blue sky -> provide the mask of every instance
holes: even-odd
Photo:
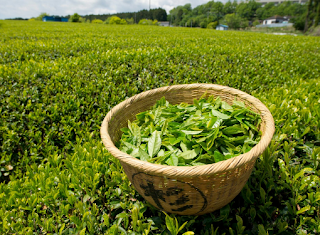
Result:
[[[45,12],[51,15],[70,15],[76,13],[81,15],[92,14],[101,14],[123,12],[132,12],[150,8],[149,7],[149,0],[0,0],[0,19],[20,17],[25,18],[37,17],[40,13]],[[168,11],[179,5],[183,5],[190,2],[193,8],[209,1],[210,0],[150,0],[151,8],[156,8],[160,7]]]

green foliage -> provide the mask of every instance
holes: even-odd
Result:
[[[240,28],[244,29],[248,27],[249,27],[249,21],[244,19],[242,21],[241,19]]]
[[[320,1],[316,0],[309,0],[308,2],[307,9],[306,13],[305,22],[304,32],[308,31],[310,27],[317,27],[319,23],[320,17]]]
[[[100,19],[99,21],[101,21],[101,23],[114,25],[118,24],[119,25],[124,25],[128,24],[127,20],[123,19],[120,18],[116,16],[113,16],[109,18],[104,22],[103,23]],[[129,24],[133,24],[133,19],[132,19],[128,21],[131,23]]]
[[[244,19],[249,20],[253,19],[257,10],[257,9],[261,8],[261,3],[259,3],[254,0],[250,0],[246,2],[241,2],[237,5],[236,9],[236,13],[239,17]]]
[[[126,19],[127,24],[131,24],[130,25],[134,24],[134,19],[133,18],[130,18]]]
[[[268,3],[263,7],[258,8],[256,11],[256,15],[258,19],[263,20],[272,16],[278,15],[281,16],[287,16],[298,17],[298,18],[304,15],[304,18],[307,9],[307,5],[305,3],[304,5],[298,4],[289,1],[285,1],[281,3],[276,5],[274,4],[276,3]]]
[[[147,110],[136,115],[136,119],[132,122],[128,121],[128,127],[120,129],[123,133],[119,145],[120,150],[140,159],[141,160],[164,165],[183,166],[193,166],[210,164],[232,158],[249,151],[259,142],[260,138],[258,127],[261,121],[258,114],[248,109],[243,102],[235,100],[231,106],[217,97],[211,96],[207,98],[194,99],[194,104],[190,105],[183,103],[176,105],[172,105],[166,101],[164,97],[157,101],[151,110]]]
[[[316,27],[313,27],[309,30],[308,35],[315,36],[320,36],[320,26]]]
[[[224,8],[223,10],[224,14],[230,14],[235,13],[236,9],[238,4],[237,1],[234,1],[233,4],[230,0],[224,4]]]
[[[226,24],[228,25],[230,29],[239,29],[241,27],[241,23],[243,19],[240,16],[233,13],[234,14],[230,14],[226,15],[224,19]]]
[[[169,216],[169,215],[164,212],[165,216],[166,214],[165,222],[166,220],[166,225],[171,234],[172,235],[178,235],[181,230],[185,227],[188,222],[189,221],[184,222],[180,227],[178,221],[176,217],[173,218]],[[195,233],[191,231],[186,231],[188,232],[183,233],[183,235],[192,235]]]
[[[103,24],[103,21],[98,19],[94,19],[94,21],[93,19],[91,23],[96,24]]]
[[[141,19],[138,24],[141,25],[158,25],[158,21],[156,20],[153,21],[148,19]]]
[[[103,21],[107,24],[108,24],[111,17],[116,16],[122,19],[126,19],[127,23],[129,24],[133,24],[134,22],[138,22],[142,19],[148,19],[160,21],[166,21],[167,19],[167,14],[165,9],[160,8],[156,8],[154,9],[147,10],[143,10],[136,12],[130,12],[111,14],[106,14],[92,15],[94,14],[82,16],[84,17],[84,18],[92,20],[93,19],[99,19]]]
[[[218,22],[216,21],[214,22],[212,22],[207,25],[207,28],[210,29],[216,29],[216,28],[218,24]]]
[[[209,2],[198,6],[192,9],[190,3],[183,6],[178,6],[170,10],[170,14],[167,19],[174,25],[179,26],[185,26],[190,27],[192,19],[192,26],[204,28],[211,22],[216,22],[220,23],[221,20],[225,21],[225,17],[228,15],[235,14],[237,18],[241,19],[241,23],[235,28],[245,28],[249,26],[249,21],[255,21],[257,18],[263,20],[274,15],[289,16],[300,18],[304,15],[304,21],[307,10],[307,4],[303,5],[287,1],[281,3],[276,5],[273,3],[268,3],[263,7],[258,1],[252,0],[247,1],[242,1],[238,3],[237,1],[229,1],[224,4],[218,1],[209,1]]]
[[[75,13],[71,16],[70,15],[69,22],[75,22],[73,23],[82,22],[81,20],[81,16],[79,14]]]
[[[84,23],[86,23],[86,19],[82,17],[80,17],[79,20],[79,22]]]
[[[46,16],[50,16],[46,13],[45,12],[41,13],[38,17],[34,18],[36,21],[42,21],[42,18]]]
[[[294,17],[294,18],[290,20],[293,24],[293,26],[296,30],[300,30],[303,31],[305,27],[305,20],[306,16],[304,13],[304,15],[296,17]]]
[[[128,24],[126,20],[125,19],[121,19],[120,24],[123,25],[124,25]]]
[[[70,24],[17,21],[4,21],[0,31],[0,153],[1,160],[0,207],[0,234],[148,234],[170,234],[165,215],[146,202],[133,188],[119,163],[102,146],[99,131],[103,119],[110,109],[127,98],[146,90],[173,84],[204,83],[214,83],[234,87],[257,97],[269,108],[275,120],[276,132],[267,150],[258,158],[249,180],[239,195],[225,207],[210,214],[199,216],[170,216],[177,228],[187,222],[180,234],[191,231],[197,234],[319,234],[320,188],[319,182],[320,168],[320,120],[319,80],[320,68],[319,39],[315,37],[282,36],[242,32],[163,27],[152,28],[139,26],[133,27],[125,26],[103,27],[91,24]]]
[[[260,21],[259,20],[255,20],[252,24],[254,27],[260,24]]]
[[[112,16],[108,21],[108,23],[112,25],[115,24],[120,24],[121,22],[121,18],[120,18],[116,16]]]

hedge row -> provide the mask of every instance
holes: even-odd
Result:
[[[320,232],[320,197],[319,180],[320,130],[319,53],[320,43],[318,38],[271,35],[231,31],[223,32],[211,30],[178,28],[76,24],[33,22],[3,21],[0,42],[0,152],[1,156],[0,213],[0,232],[8,234],[104,234],[170,234],[174,233],[172,220],[176,218],[179,226],[187,222],[180,233],[193,231],[197,234],[309,234]],[[258,159],[251,177],[243,190],[229,205],[213,213],[201,216],[167,216],[153,207],[138,195],[124,173],[120,164],[102,146],[99,134],[100,125],[108,110],[125,99],[143,91],[167,85],[199,82],[200,83],[213,83],[230,86],[252,94],[268,106],[274,117],[276,125],[276,133],[267,151]]]

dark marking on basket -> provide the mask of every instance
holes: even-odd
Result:
[[[189,196],[184,194],[182,196],[177,199],[174,203],[168,203],[171,205],[181,205],[186,204],[189,200],[190,202]]]
[[[155,189],[152,181],[147,180],[147,185],[140,184],[140,186],[145,192],[145,196],[150,196],[152,197],[154,201],[160,209],[164,209],[163,208],[159,200],[161,200],[165,202],[165,198],[163,196],[164,194],[162,190],[157,190]]]
[[[168,188],[166,192],[167,197],[168,196],[177,195],[181,192],[185,190],[182,189],[177,187],[170,187],[172,188]]]
[[[182,207],[181,207],[177,209],[172,209],[172,211],[181,212],[182,212],[193,207],[193,205],[187,205]]]
[[[180,207],[171,209],[172,212],[182,212],[195,206],[193,205],[186,205],[190,200],[188,195],[184,194],[184,189],[177,186],[173,187],[160,189],[155,187],[153,181],[149,179],[141,178],[134,179],[139,175],[145,175],[155,177],[164,178],[160,176],[156,176],[148,174],[141,172],[139,172],[132,175],[132,182],[135,187],[144,190],[144,196],[151,197],[159,209],[163,210],[163,205],[162,207],[161,201],[165,203],[167,202],[165,197],[176,196],[182,195],[173,202],[168,205],[175,206],[182,206]],[[177,182],[183,185],[184,184],[188,185],[192,189],[198,192],[201,196],[203,200],[203,204],[201,208],[198,212],[193,214],[197,214],[205,210],[207,206],[207,199],[201,190],[192,185],[192,184],[175,179],[165,178],[168,180],[172,180],[173,182]],[[140,181],[143,180],[143,182]]]

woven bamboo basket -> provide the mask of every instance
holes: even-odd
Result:
[[[264,151],[270,143],[275,130],[273,118],[270,112],[262,102],[246,93],[239,90],[224,86],[211,84],[188,84],[184,85],[176,85],[164,87],[143,92],[132,97],[122,102],[110,110],[103,121],[101,128],[101,138],[107,150],[121,162],[125,172],[137,191],[149,202],[159,209],[168,212],[183,215],[199,215],[209,213],[221,208],[234,199],[240,192],[246,183],[250,175],[256,160]],[[154,164],[139,160],[121,151],[115,147],[115,143],[120,139],[122,134],[120,129],[127,126],[128,120],[133,121],[136,114],[149,109],[161,98],[164,97],[172,104],[177,104],[184,102],[192,104],[194,98],[200,98],[206,91],[208,95],[218,96],[231,105],[235,97],[239,100],[244,102],[250,109],[260,114],[262,120],[260,128],[262,134],[261,141],[248,152],[233,158],[227,160],[212,164],[200,166],[171,166]]]

